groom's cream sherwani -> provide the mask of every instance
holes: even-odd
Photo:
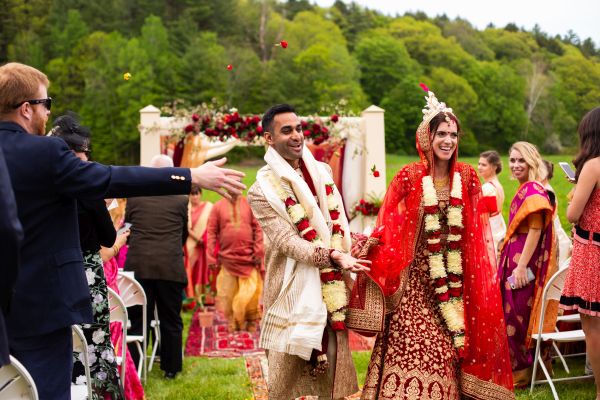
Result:
[[[335,332],[327,328],[329,337],[328,358],[330,365],[328,372],[314,378],[308,374],[307,362],[298,356],[271,350],[267,352],[269,367],[268,387],[270,400],[287,400],[298,397],[310,395],[337,399],[356,393],[358,389],[356,373],[349,348],[347,331]],[[264,312],[267,313],[280,294],[284,278],[287,259],[291,258],[301,263],[319,268],[332,267],[328,249],[320,248],[302,238],[295,227],[275,210],[266,197],[258,181],[248,190],[248,200],[255,216],[263,229],[265,244],[265,260],[266,274],[264,283],[263,298]],[[330,174],[331,170],[328,165],[321,163]],[[318,208],[315,212],[321,212]]]

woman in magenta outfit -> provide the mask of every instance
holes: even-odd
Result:
[[[587,113],[583,118],[579,126],[580,150],[574,162],[576,169],[576,185],[572,200],[567,209],[567,217],[570,223],[575,224],[573,250],[570,266],[560,301],[560,307],[564,309],[578,310],[581,316],[582,327],[586,337],[586,346],[590,363],[595,377],[597,390],[596,399],[600,400],[600,106]]]
[[[144,390],[137,374],[136,364],[135,366],[128,349],[127,351],[126,358],[126,369],[124,394],[126,400],[145,400]],[[115,257],[113,257],[104,262],[104,271],[108,287],[119,293],[117,283],[117,279],[119,268]],[[120,322],[111,322],[110,327],[111,337],[117,356],[121,356],[122,327]],[[117,237],[117,242],[120,240]]]
[[[548,279],[556,270],[553,242],[554,233],[552,220],[553,208],[541,181],[546,175],[545,167],[535,146],[526,142],[517,142],[511,148],[509,154],[509,166],[513,176],[519,181],[520,185],[511,203],[508,227],[505,240],[501,246],[500,262],[498,271],[502,296],[513,375],[514,385],[525,385],[531,380],[534,350],[531,346],[531,332],[537,325],[543,288]],[[556,306],[548,307],[546,322],[548,328],[552,332],[556,317]],[[529,282],[527,269],[533,273],[534,280]],[[514,288],[509,283],[509,277],[514,278]]]

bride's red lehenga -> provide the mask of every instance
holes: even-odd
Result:
[[[361,399],[458,399],[462,396],[478,399],[514,399],[512,376],[492,239],[487,213],[483,209],[481,185],[473,167],[456,161],[456,150],[450,164],[450,183],[455,171],[461,173],[464,227],[461,244],[463,271],[463,289],[465,336],[465,346],[460,355],[453,345],[452,337],[441,314],[430,277],[426,235],[424,231],[423,189],[422,178],[431,174],[433,157],[429,129],[430,118],[422,123],[417,131],[417,146],[421,161],[407,165],[397,174],[391,183],[378,216],[377,226],[383,226],[382,243],[370,252],[368,257],[373,263],[370,276],[385,293],[387,307],[384,332],[378,335],[372,355]],[[445,213],[451,188],[436,190],[441,211]],[[364,296],[363,292],[352,296]],[[446,233],[442,237],[444,246]]]

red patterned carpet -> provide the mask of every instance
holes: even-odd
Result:
[[[244,331],[229,333],[227,327],[227,322],[223,314],[215,311],[212,327],[200,327],[198,311],[193,316],[185,349],[185,354],[189,356],[198,356],[230,358],[253,354],[260,354],[264,352],[258,347],[260,332],[251,333]],[[209,307],[210,312],[215,308]]]
[[[201,327],[199,321],[198,315],[199,311],[194,314],[191,324],[185,350],[185,354],[189,356],[199,356],[231,358],[254,354],[261,354],[262,350],[258,347],[260,332],[260,328],[254,333],[243,331],[233,333],[229,333],[227,329],[227,322],[223,314],[215,311],[212,327]],[[349,336],[350,349],[353,351],[370,351],[374,343],[374,338],[366,338],[350,331]],[[209,307],[209,311],[214,311],[214,307]]]

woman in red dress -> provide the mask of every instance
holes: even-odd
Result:
[[[395,176],[389,187],[379,214],[377,231],[383,231],[382,243],[368,254],[373,264],[369,275],[385,293],[387,305],[384,331],[378,335],[369,366],[362,395],[362,399],[458,399],[465,395],[477,399],[514,399],[506,335],[495,266],[495,258],[487,212],[484,212],[479,179],[471,166],[457,161],[460,125],[452,110],[438,100],[429,91],[423,120],[416,133],[417,147],[421,160],[407,165]]]
[[[572,200],[567,209],[567,219],[575,225],[572,258],[560,302],[560,307],[564,309],[578,310],[581,316],[582,327],[586,337],[586,347],[595,378],[597,391],[596,399],[600,400],[600,217],[600,106],[587,113],[582,120],[579,126],[580,148],[579,153],[574,161],[576,169],[576,185]]]

